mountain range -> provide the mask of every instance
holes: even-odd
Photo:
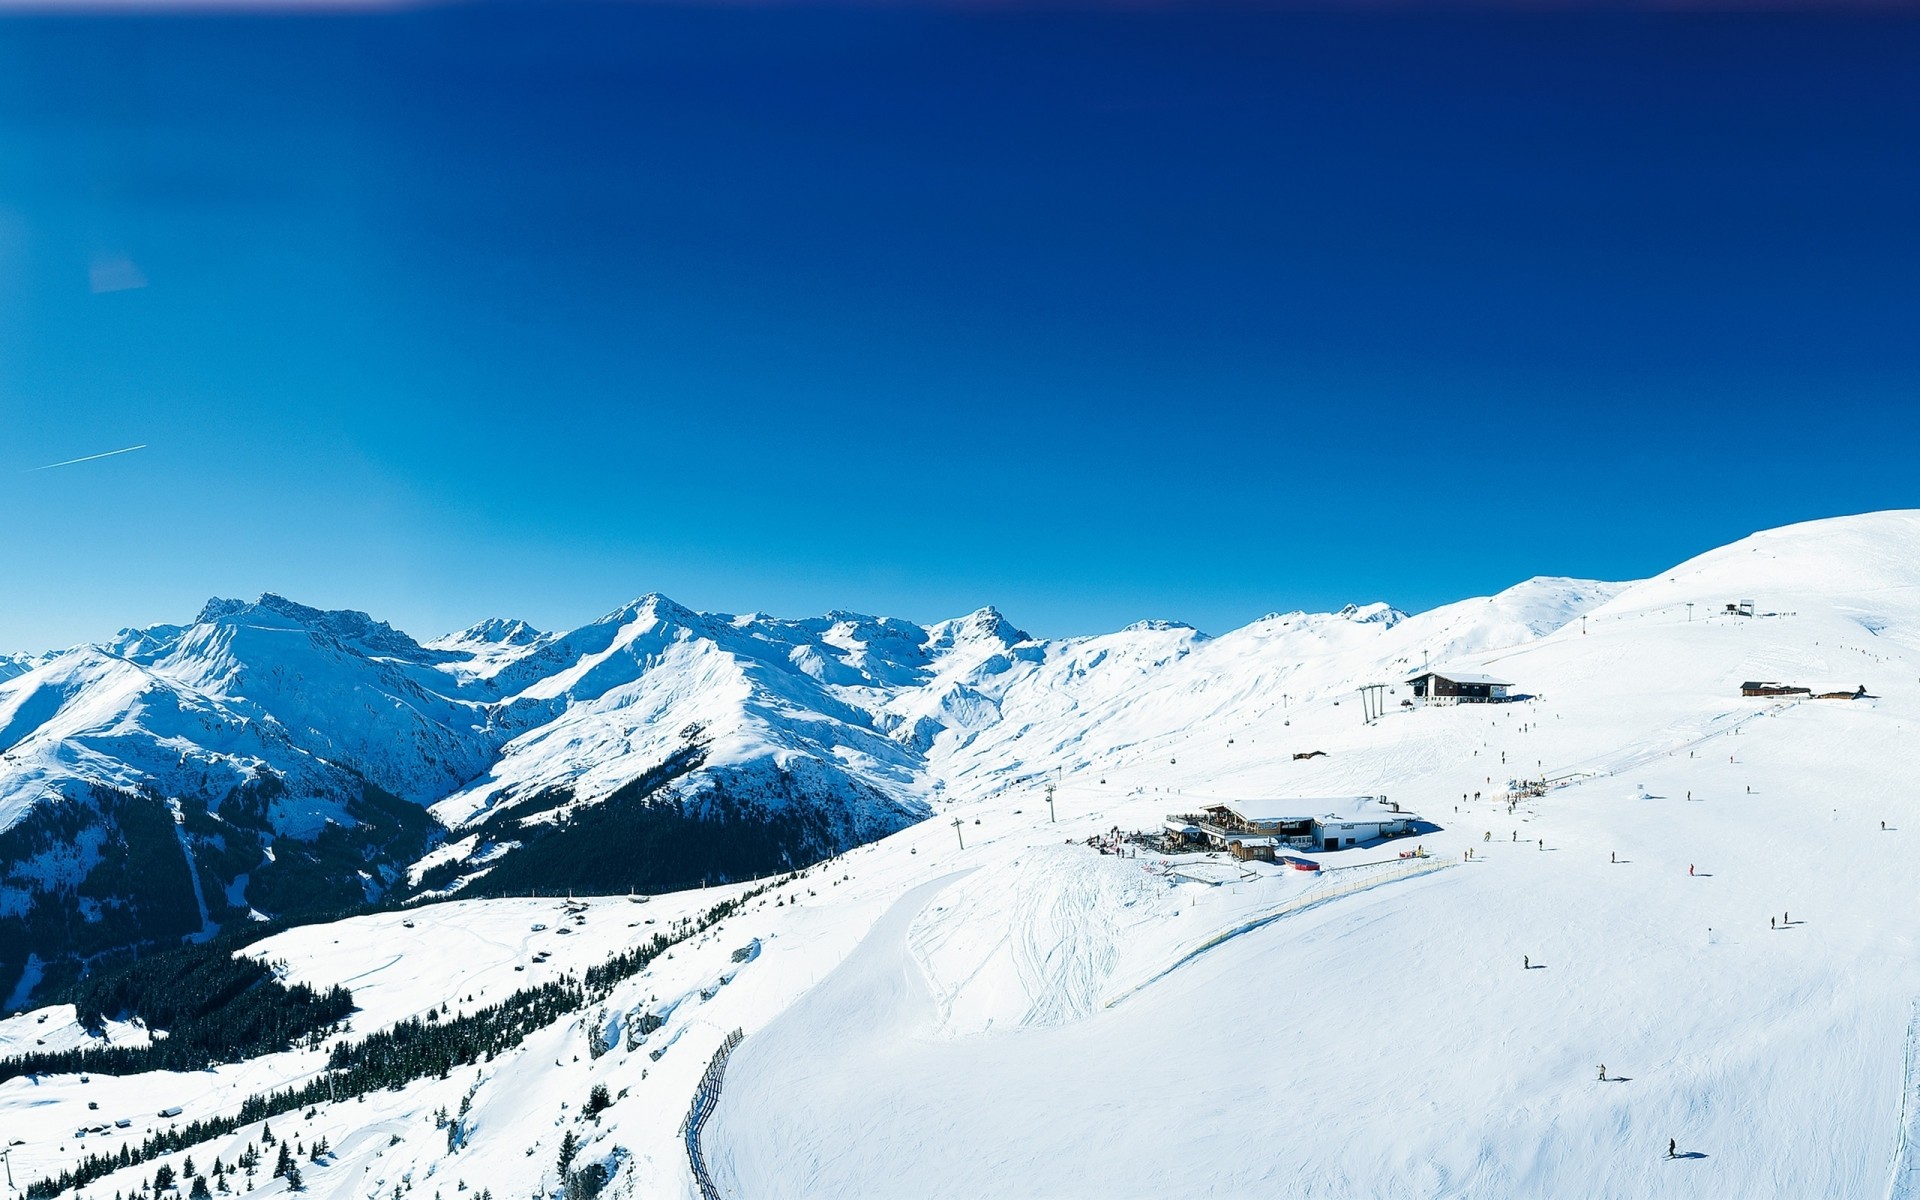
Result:
[[[991,610],[929,626],[836,614],[805,621],[695,614],[651,596],[564,636],[501,620],[421,645],[359,614],[216,601],[199,620],[27,661],[0,689],[10,730],[11,837],[45,839],[7,862],[19,932],[48,935],[10,988],[31,1009],[0,1018],[0,1121],[28,1196],[198,1190],[353,1199],[381,1195],[940,1196],[1911,1196],[1920,1177],[1920,912],[1911,903],[1920,677],[1920,511],[1837,518],[1753,534],[1625,586],[1549,578],[1413,616],[1383,604],[1268,616],[1217,638],[1169,621],[1084,638],[1032,639]],[[1425,664],[1507,680],[1506,703],[1421,703],[1406,684]],[[1310,837],[1214,842],[1255,810],[1313,822]],[[291,1141],[303,1179],[264,1173],[273,1140]],[[863,819],[896,831],[812,861]],[[138,940],[68,985],[79,956]],[[1392,812],[1409,830],[1375,838],[1363,814]]]
[[[88,956],[157,939],[209,936],[232,922],[337,914],[426,895],[668,889],[789,869],[902,829],[953,798],[983,795],[1055,772],[1124,763],[1237,710],[1265,710],[1540,637],[1619,593],[1618,584],[1540,577],[1498,594],[1411,616],[1381,603],[1322,613],[1276,613],[1216,638],[1178,622],[1150,621],[1094,637],[1036,640],[992,608],[929,625],[841,612],[797,620],[695,612],[653,593],[563,634],[500,618],[423,643],[362,612],[318,610],[270,593],[252,601],[213,599],[190,622],[124,630],[104,643],[0,660],[0,994],[23,1004],[36,984],[72,972]]]

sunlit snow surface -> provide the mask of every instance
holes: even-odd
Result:
[[[555,1148],[570,1126],[641,1195],[693,1195],[676,1128],[709,1054],[729,1029],[746,1030],[704,1144],[727,1196],[787,1196],[1874,1196],[1911,1194],[1902,1136],[1910,1021],[1920,992],[1912,839],[1920,837],[1920,516],[1903,512],[1796,527],[1734,544],[1612,595],[1554,633],[1515,639],[1516,614],[1485,602],[1352,635],[1353,618],[1278,618],[1210,641],[1178,629],[1141,629],[955,673],[998,719],[938,734],[926,753],[941,794],[934,819],[824,865],[618,989],[608,1008],[670,1010],[669,1022],[639,1050],[588,1056],[589,1012],[559,1023],[492,1063],[274,1123],[276,1134],[326,1135],[341,1153],[306,1176],[314,1196],[383,1196],[410,1176],[415,1194],[552,1189]],[[611,952],[735,890],[594,902],[574,934],[558,935],[558,900],[449,903],[295,931],[257,948],[314,983],[349,981],[364,1009],[351,1036],[445,1000],[455,1008]],[[1443,828],[1417,839],[1443,868],[1291,909],[1317,882],[1278,870],[1219,887],[1165,882],[1150,859],[1104,857],[1076,842],[1113,827],[1147,828],[1210,797],[1325,796],[1383,792]],[[183,1077],[14,1080],[0,1086],[0,1125],[15,1139],[14,1177],[34,1179],[121,1135],[72,1139],[94,1098],[102,1115],[230,1112],[244,1093],[305,1078],[321,1056],[297,1053]],[[1424,659],[1499,673],[1536,701],[1400,711],[1364,725],[1353,685],[1396,681]],[[430,1118],[479,1079],[473,1144],[452,1157]],[[1739,697],[1750,678],[1873,694],[1872,700],[1782,702]],[[1512,776],[1573,779],[1509,812],[1492,798]],[[1398,860],[1392,844],[1314,855],[1327,869]],[[593,1082],[628,1092],[594,1123],[576,1118]],[[150,1164],[92,1184],[90,1196],[129,1190]],[[1103,650],[1132,674],[1125,685],[1091,665]],[[1324,654],[1262,649],[1279,639],[1327,644]],[[1056,824],[1038,787],[1060,767]],[[194,1153],[232,1155],[257,1129]],[[1774,616],[1720,616],[1741,599]],[[762,953],[738,965],[731,952],[758,938]]]

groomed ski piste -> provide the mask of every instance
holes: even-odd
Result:
[[[1409,690],[1371,657],[1315,666],[1323,685],[1231,704],[1191,687],[1194,718],[1142,671],[1151,711],[1071,702],[932,752],[948,771],[931,819],[790,878],[639,899],[453,901],[290,931],[248,949],[306,982],[349,985],[360,1008],[344,1041],[447,1003],[454,1012],[606,959],[656,931],[758,887],[744,910],[614,988],[601,1011],[573,1013],[492,1060],[390,1091],[271,1118],[275,1135],[334,1148],[304,1176],[313,1197],[553,1195],[565,1133],[611,1173],[608,1195],[696,1196],[680,1124],[717,1047],[743,1029],[699,1141],[719,1194],[729,1197],[1906,1197],[1920,1178],[1912,1031],[1920,986],[1920,905],[1920,513],[1836,519],[1757,535],[1624,589],[1547,632],[1432,665],[1498,674],[1531,700],[1401,708]],[[0,1085],[0,1123],[20,1185],[167,1124],[234,1112],[243,1096],[316,1076],[324,1052],[300,1051],[190,1074],[15,1079]],[[1428,823],[1414,836],[1311,855],[1321,872],[1147,852],[1104,855],[1085,843],[1225,799],[1385,795]],[[592,1055],[594,1029],[644,1011],[663,1021],[639,1042]],[[54,1008],[5,1022],[7,1039],[84,1037]],[[89,1183],[85,1196],[128,1195],[176,1153]],[[258,1124],[191,1150],[200,1170],[262,1139]],[[1741,697],[1749,679],[1867,698]],[[471,1095],[472,1120],[457,1152],[433,1118]],[[1390,684],[1386,715],[1367,723],[1354,688]],[[603,1113],[581,1115],[596,1082],[614,1097]],[[1510,779],[1546,786],[1511,799]],[[287,1192],[262,1171],[255,1193]]]

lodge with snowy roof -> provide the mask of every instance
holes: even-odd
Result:
[[[1455,671],[1424,670],[1407,680],[1416,701],[1435,703],[1496,703],[1508,700],[1511,683],[1486,674]]]
[[[1418,818],[1380,796],[1351,796],[1218,801],[1207,805],[1197,813],[1168,815],[1164,823],[1164,838],[1170,849],[1201,847],[1229,851],[1239,858],[1272,861],[1282,847],[1305,850],[1335,851],[1411,832]]]

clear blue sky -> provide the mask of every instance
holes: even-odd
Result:
[[[1495,590],[1536,572],[1634,578],[1763,526],[1920,501],[1920,17],[1905,15],[1003,11],[600,4],[323,16],[0,19],[0,649],[41,649],[192,614],[207,596],[279,591],[314,605],[362,607],[424,637],[498,613],[569,627],[653,589],[697,607],[798,615],[839,607],[932,620],[993,602],[1032,631],[1056,636],[1168,616],[1220,631],[1272,610],[1384,599],[1410,609]],[[44,472],[26,468],[140,442],[146,451]]]

